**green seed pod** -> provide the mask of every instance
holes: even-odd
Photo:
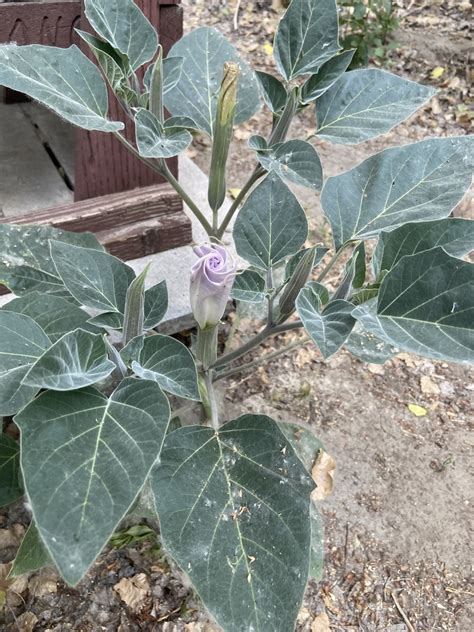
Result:
[[[235,114],[237,98],[238,77],[240,72],[238,65],[233,62],[224,63],[224,76],[221,85],[217,106],[210,172],[209,177],[208,200],[211,208],[215,214],[223,203],[225,198],[226,188],[225,169],[231,140]]]
[[[149,267],[148,265],[140,275],[136,277],[130,285],[127,291],[126,298],[124,315],[123,334],[123,342],[124,346],[134,338],[144,332],[144,313],[145,291],[145,280]]]
[[[278,322],[280,323],[287,319],[292,314],[295,309],[295,302],[300,291],[305,285],[309,278],[314,265],[315,255],[315,249],[311,248],[303,255],[296,267],[294,272],[283,291],[279,304],[279,315]]]
[[[149,111],[162,123],[164,119],[163,96],[163,50],[161,46],[159,46],[159,52],[152,73],[150,85],[150,90]]]

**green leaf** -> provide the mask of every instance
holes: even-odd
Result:
[[[274,54],[278,70],[288,80],[301,75],[313,73],[326,61],[335,55],[340,49],[338,38],[338,14],[335,0],[293,0],[279,24],[275,39]]]
[[[181,76],[183,63],[183,57],[169,57],[162,60],[163,82],[163,94],[166,94],[174,89],[179,81]],[[151,81],[154,65],[150,65],[145,73],[143,81],[144,85],[149,92],[150,89]]]
[[[149,268],[148,264],[144,269],[132,282],[127,290],[123,323],[123,343],[126,344],[135,337],[144,334],[144,318],[145,296],[145,281]]]
[[[138,149],[141,156],[148,158],[167,158],[175,156],[183,152],[189,146],[192,141],[192,136],[187,130],[180,127],[164,127],[156,117],[150,112],[144,109],[139,109],[135,115],[136,139]]]
[[[157,50],[158,44],[158,38],[154,28],[133,0],[85,0],[84,6],[87,19],[95,31],[112,46],[127,57],[133,70],[135,70],[153,58]]]
[[[265,300],[265,288],[266,284],[260,273],[254,270],[245,270],[236,276],[231,293],[231,297],[235,300],[252,303],[259,303]]]
[[[164,547],[189,576],[200,597],[219,625],[228,631],[247,630],[268,630],[285,632],[293,629],[307,581],[311,534],[309,518],[310,494],[314,485],[292,448],[273,420],[263,415],[245,415],[226,424],[218,431],[202,426],[182,427],[167,436],[159,464],[152,474],[152,484],[159,516]]]
[[[159,454],[169,420],[170,412],[168,400],[156,383],[127,377],[108,399],[92,388],[65,393],[45,392],[14,418],[22,431],[22,466],[27,494],[32,506],[33,516],[42,540],[64,579],[73,586],[80,580],[107,542],[118,524],[134,502]]]
[[[323,189],[321,201],[325,213],[331,224],[336,248],[349,241],[374,237],[382,230],[390,230],[408,222],[439,219],[448,216],[470,186],[473,161],[473,135],[453,138],[430,139],[401,147],[392,148],[370,157],[350,171],[328,179]]]
[[[48,349],[44,353],[31,368],[23,380],[24,384],[43,389],[48,389],[56,391],[70,391],[94,384],[104,379],[112,373],[115,367],[114,363],[107,359],[107,349],[102,336],[93,334],[80,329],[66,334]]]
[[[131,355],[132,362],[131,367],[135,374],[144,379],[153,380],[159,384],[163,389],[180,397],[200,401],[199,391],[197,381],[197,372],[193,357],[185,345],[173,338],[163,335],[157,334],[145,338],[138,344]],[[137,341],[140,337],[133,340]],[[132,339],[131,344],[135,343]]]
[[[334,143],[347,144],[356,144],[385,133],[410,116],[435,94],[436,90],[416,83],[378,69],[362,69],[345,73],[319,98],[317,110],[318,126],[317,135]]]
[[[18,499],[23,495],[23,491],[21,483],[20,464],[19,456],[20,452],[19,444],[13,439],[5,434],[0,434],[0,507],[4,507]]]
[[[86,32],[76,29],[78,34],[88,45],[98,62],[100,67],[110,86],[115,93],[126,101],[134,105],[138,99],[138,95],[130,86],[128,82],[128,77],[131,72],[128,59],[122,55],[108,43]]]
[[[12,568],[8,577],[16,577],[39,570],[47,566],[52,566],[53,562],[40,538],[36,525],[32,521],[21,543],[14,560]]]
[[[145,316],[144,329],[147,330],[153,329],[163,320],[168,308],[168,294],[166,281],[163,281],[145,291]]]
[[[135,275],[132,269],[118,259],[107,253],[91,249],[68,245],[57,241],[51,241],[51,255],[58,273],[67,289],[81,305],[93,308],[119,312],[123,315],[127,290]]]
[[[344,51],[325,62],[317,72],[308,79],[301,89],[301,94],[300,99],[303,104],[307,105],[322,96],[339,78],[348,68],[352,60],[355,51],[353,49]]]
[[[449,255],[460,258],[471,252],[474,248],[474,221],[458,218],[448,218],[436,221],[406,224],[388,233],[381,232],[372,261],[376,276],[383,270],[390,270],[403,256],[416,254],[440,245]]]
[[[287,91],[281,81],[274,77],[274,76],[262,71],[257,71],[256,76],[258,80],[261,94],[267,106],[271,112],[276,113],[280,112],[285,107],[288,96]]]
[[[121,330],[123,327],[124,314],[116,312],[105,312],[89,319],[88,322],[91,326],[98,327],[109,329]]]
[[[448,255],[440,246],[431,250],[404,257],[387,273],[382,282],[378,299],[371,300],[354,309],[353,314],[369,332],[402,349],[429,357],[457,362],[474,362],[474,265]]]
[[[318,191],[321,189],[323,176],[321,163],[318,154],[312,145],[308,142],[301,140],[291,140],[274,145],[269,148],[262,151],[257,151],[257,157],[261,165],[268,171],[277,173],[281,178],[302,186],[308,187]]]
[[[347,350],[361,361],[374,364],[383,364],[399,353],[397,348],[369,332],[364,330],[358,322],[344,345]]]
[[[112,122],[107,119],[108,105],[107,88],[97,67],[74,45],[67,49],[38,45],[25,45],[7,44],[0,46],[0,84],[23,93],[47,106],[69,122],[85,129],[112,132],[123,129],[123,122]]]
[[[345,342],[350,334],[354,325],[355,320],[351,313],[354,307],[350,302],[340,299],[332,300],[323,308],[322,302],[317,289],[311,282],[301,290],[296,302],[298,313],[307,332],[318,347],[325,359],[336,353]]]
[[[275,173],[270,173],[251,193],[240,210],[236,220],[233,233],[236,249],[239,255],[257,268],[266,269],[299,250],[306,240],[308,232],[308,225],[305,213],[295,196]]]
[[[364,285],[366,274],[366,251],[364,242],[361,242],[354,251],[352,257],[354,261],[354,276],[352,280],[352,287],[356,289],[360,289]]]
[[[236,50],[217,30],[207,27],[201,27],[186,35],[171,48],[170,55],[184,58],[181,76],[175,88],[165,95],[165,106],[174,115],[191,117],[201,130],[212,136],[214,127],[218,94],[223,75],[225,62],[237,62],[240,67],[239,85],[235,120],[236,124],[244,122],[254,114],[259,107],[258,88],[255,75],[248,65],[240,58]]]
[[[21,383],[30,368],[52,343],[36,322],[26,315],[0,310],[0,416],[13,415],[25,406],[34,396],[38,389]]]
[[[4,308],[8,311],[26,315],[33,319],[43,330],[52,342],[56,342],[60,338],[66,333],[79,328],[96,333],[98,329],[87,323],[91,316],[77,306],[58,296],[43,294],[36,292],[32,292],[27,295],[10,301]]]
[[[0,283],[5,284],[14,294],[21,295],[34,291],[70,297],[57,273],[55,266],[51,258],[49,240],[53,239],[69,244],[79,245],[84,247],[102,250],[102,247],[93,233],[74,233],[64,231],[47,226],[20,226],[4,224],[0,224]]]

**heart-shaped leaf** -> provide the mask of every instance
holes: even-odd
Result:
[[[99,250],[104,250],[93,233],[74,233],[64,231],[47,226],[23,226],[0,224],[0,282],[5,284],[15,295],[22,295],[33,291],[71,297],[58,274],[51,258],[49,240],[52,239],[66,243]]]
[[[200,401],[200,397],[197,379],[197,372],[193,357],[187,347],[173,338],[163,335],[157,334],[146,338],[138,337],[131,341],[130,345],[124,349],[130,352],[125,358],[126,362],[132,360],[131,367],[135,374],[145,379],[156,381],[163,389],[180,397]]]
[[[59,391],[70,391],[94,384],[104,379],[112,373],[115,367],[114,363],[107,359],[107,349],[102,336],[93,334],[80,329],[66,334],[48,349],[35,363],[23,379],[23,383],[38,388]]]
[[[258,89],[255,75],[248,65],[241,59],[233,46],[215,28],[201,27],[191,32],[176,43],[170,51],[170,55],[184,58],[181,76],[175,88],[166,94],[164,99],[167,109],[174,115],[190,117],[200,129],[212,136],[214,127],[218,94],[223,76],[225,62],[237,62],[240,68],[239,83],[235,120],[236,124],[244,122],[253,115],[259,106]]]
[[[336,248],[349,241],[374,237],[382,230],[390,230],[408,222],[438,219],[448,216],[461,199],[470,185],[473,165],[473,135],[453,138],[430,139],[401,147],[390,148],[369,158],[348,172],[328,179],[323,189],[321,201],[325,213],[330,221]]]
[[[316,72],[319,66],[336,54],[340,48],[338,38],[338,14],[335,0],[293,0],[279,24],[275,39],[274,50],[275,60],[279,71],[288,80],[298,76]]]
[[[226,424],[218,431],[202,426],[182,427],[167,436],[159,464],[152,474],[152,484],[159,516],[164,547],[189,576],[202,600],[220,625],[227,630],[292,630],[302,599],[307,579],[311,531],[309,517],[310,494],[314,485],[289,443],[273,420],[263,415],[246,415]]]
[[[119,312],[123,315],[127,290],[136,275],[130,267],[108,253],[87,248],[72,246],[56,241],[51,241],[51,255],[58,273],[67,289],[81,305],[93,308]]]
[[[299,250],[306,240],[308,232],[308,225],[305,212],[294,195],[276,173],[270,173],[254,190],[246,200],[237,217],[233,233],[237,254],[256,267],[264,270]]]
[[[13,415],[23,408],[34,396],[38,389],[34,387],[23,384],[22,380],[30,368],[51,344],[51,342],[39,325],[28,316],[0,309],[0,416]]]
[[[175,156],[185,151],[192,141],[192,136],[186,129],[179,127],[164,127],[162,123],[150,112],[144,109],[139,109],[135,116],[136,137],[137,145],[140,155],[147,158],[167,158]]]
[[[354,50],[348,50],[340,53],[323,64],[316,74],[312,75],[301,88],[301,94],[300,99],[303,104],[306,105],[322,96],[339,78],[348,68],[352,60],[354,54]]]
[[[21,462],[27,494],[32,507],[34,519],[42,540],[64,579],[73,586],[80,580],[108,540],[136,498],[159,454],[169,420],[170,412],[168,400],[155,382],[126,378],[108,399],[93,388],[64,393],[46,391],[14,418],[22,432],[22,455]]]
[[[474,362],[474,265],[448,255],[440,246],[414,255],[404,257],[387,273],[382,282],[378,299],[373,299],[354,309],[353,314],[369,332],[393,345],[405,350],[430,357],[457,362]]]
[[[158,38],[154,28],[133,0],[85,0],[84,4],[86,16],[93,29],[112,46],[127,57],[133,70],[135,70],[153,58],[157,50],[158,44]]]
[[[90,318],[89,314],[77,306],[60,297],[36,292],[32,292],[25,296],[12,300],[3,308],[11,312],[24,314],[33,319],[43,330],[52,342],[56,342],[60,338],[66,333],[79,328],[96,333],[98,330],[87,322]]]
[[[98,68],[74,45],[67,49],[38,45],[25,45],[7,44],[0,46],[0,84],[23,93],[42,103],[71,123],[85,129],[112,132],[123,129],[123,122],[112,122],[107,119],[108,105],[107,88]]]
[[[325,359],[337,352],[347,339],[355,325],[355,320],[351,313],[355,306],[345,300],[339,299],[331,301],[323,308],[320,295],[311,282],[301,290],[296,302],[297,311],[307,332],[318,347]]]
[[[19,454],[20,454],[19,444],[13,439],[6,434],[0,433],[0,507],[3,507],[15,501],[23,495],[23,491],[21,483],[20,464]]]
[[[261,303],[265,298],[265,280],[260,273],[254,270],[245,270],[237,275],[234,282],[231,293],[231,297],[239,301],[254,303]]]
[[[261,151],[257,151],[257,157],[261,165],[268,171],[273,171],[278,174],[281,178],[302,186],[308,187],[318,191],[321,189],[323,176],[321,163],[318,154],[312,145],[308,142],[300,140],[290,140],[285,142],[274,145],[267,149]]]
[[[347,144],[357,144],[387,132],[393,127],[410,116],[433,96],[437,90],[416,83],[378,69],[363,69],[345,73],[320,98],[317,105],[318,130],[317,135],[334,143]]]
[[[375,274],[377,275],[383,270],[389,270],[404,256],[414,254],[440,246],[450,255],[457,257],[462,257],[474,250],[474,221],[458,218],[448,218],[436,221],[417,223],[408,223],[390,232],[381,232],[372,260]]]

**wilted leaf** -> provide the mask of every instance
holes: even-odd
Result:
[[[124,576],[114,587],[114,590],[118,593],[122,601],[134,612],[140,612],[147,603],[147,599],[150,593],[150,587],[148,579],[144,573],[141,573],[129,578]]]
[[[411,413],[417,417],[422,417],[427,415],[427,409],[419,405],[415,404],[408,404],[408,408]]]
[[[327,453],[323,450],[320,450],[311,471],[311,474],[316,484],[316,488],[312,494],[312,498],[316,500],[323,500],[329,496],[332,492],[334,483],[334,476],[336,468],[335,460]]]

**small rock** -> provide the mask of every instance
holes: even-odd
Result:
[[[313,621],[311,625],[311,632],[330,632],[330,624],[328,616],[325,612],[320,613]]]
[[[440,388],[428,375],[423,375],[420,379],[420,385],[422,393],[429,395],[439,396],[440,392]]]

